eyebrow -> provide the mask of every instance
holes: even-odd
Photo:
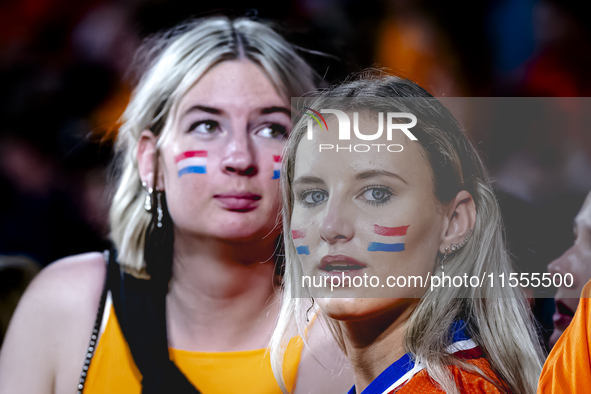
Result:
[[[271,107],[268,107],[264,108],[261,110],[261,114],[269,114],[278,112],[283,113],[291,117],[291,112],[288,108],[284,107],[275,106]]]
[[[182,118],[183,117],[192,112],[200,111],[216,115],[220,115],[224,113],[222,110],[212,107],[201,105],[193,105],[183,112]],[[262,114],[283,113],[291,117],[291,112],[288,108],[284,107],[276,106],[266,107],[261,109],[260,112]]]
[[[312,176],[302,176],[293,181],[293,186],[295,186],[301,184],[324,184],[325,182],[320,178]]]
[[[408,184],[403,178],[396,174],[385,170],[369,170],[360,173],[356,175],[356,179],[361,180],[373,177],[380,176],[386,176],[396,178],[408,185]]]
[[[217,108],[200,105],[194,105],[192,106],[186,110],[184,112],[182,116],[183,117],[192,112],[200,111],[212,114],[219,115],[223,113],[223,111]]]

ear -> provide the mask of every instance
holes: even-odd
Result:
[[[476,208],[471,194],[467,190],[463,190],[458,193],[453,201],[449,205],[446,212],[446,221],[439,248],[439,252],[445,254],[445,247],[449,248],[447,253],[451,253],[451,245],[461,243],[465,237],[468,231],[474,228],[476,217]]]
[[[158,152],[156,146],[156,138],[151,131],[145,130],[141,133],[138,145],[137,155],[139,174],[142,181],[146,183],[146,188],[156,188],[159,190],[163,190],[164,183],[162,177],[162,172],[158,171]],[[158,180],[153,179],[156,172],[158,175]],[[156,181],[156,187],[153,185]]]

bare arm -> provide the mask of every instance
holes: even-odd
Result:
[[[0,353],[0,394],[33,393],[75,392],[78,379],[83,363],[86,349],[91,333],[104,281],[106,268],[102,255],[98,253],[91,253],[71,257],[55,262],[42,271],[31,284],[21,299],[10,323],[7,334]]]

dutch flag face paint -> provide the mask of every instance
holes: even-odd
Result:
[[[399,252],[405,250],[405,244],[402,242],[403,238],[406,234],[409,225],[397,227],[388,227],[380,226],[376,224],[373,232],[378,235],[381,242],[370,242],[367,250],[371,252]]]
[[[180,154],[175,157],[175,161],[177,165],[178,175],[180,177],[186,174],[206,174],[207,155],[208,155],[207,151],[203,150],[197,151],[186,151]]]
[[[273,175],[272,179],[278,179],[280,178],[281,162],[281,156],[275,155],[273,155],[274,164],[274,168]]]
[[[293,240],[302,239],[305,237],[305,230],[293,230],[291,231]],[[309,247],[305,245],[300,245],[302,246],[296,246],[296,250],[299,255],[310,255],[309,248]]]

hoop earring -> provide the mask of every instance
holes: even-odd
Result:
[[[443,272],[444,268],[444,261],[446,260],[448,253],[449,248],[447,247],[446,246],[443,257],[441,261],[441,269]]]

